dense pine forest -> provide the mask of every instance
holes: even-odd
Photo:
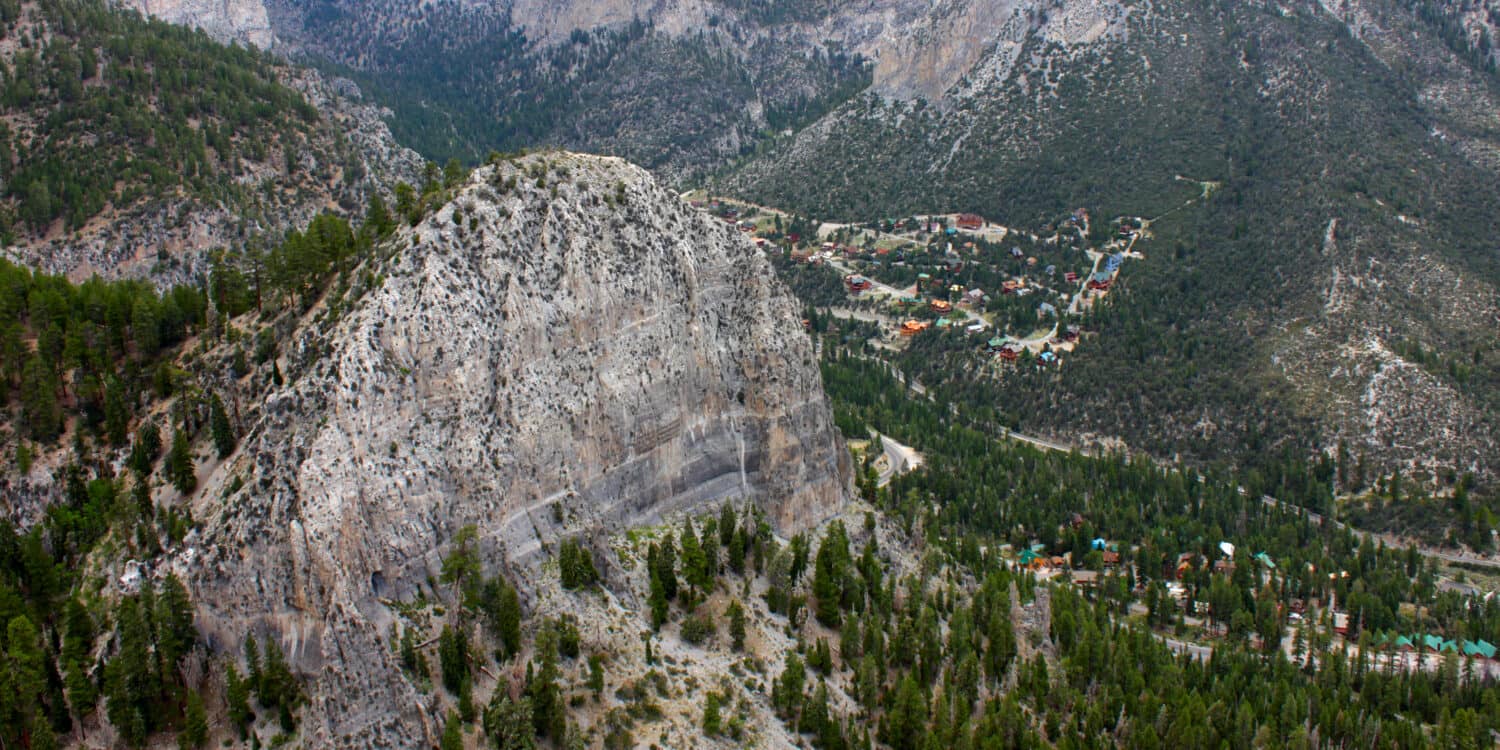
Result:
[[[104,210],[184,193],[214,200],[228,200],[238,188],[227,177],[245,175],[244,162],[265,162],[274,151],[285,151],[290,167],[298,144],[305,142],[318,113],[302,96],[278,82],[275,60],[250,48],[220,46],[204,33],[121,13],[89,0],[45,0],[35,3],[8,2],[0,10],[4,37],[12,43],[5,55],[0,104],[9,116],[0,136],[0,175],[4,176],[7,202],[3,228],[9,237],[45,234],[56,220],[67,230],[76,229]]]
[[[1370,747],[1485,746],[1497,715],[1494,679],[1450,653],[1437,673],[1395,672],[1388,661],[1395,645],[1382,634],[1433,630],[1451,638],[1495,640],[1500,634],[1500,605],[1436,590],[1432,564],[1413,549],[1388,549],[1259,498],[1269,492],[1289,503],[1312,505],[1327,497],[1333,466],[1290,466],[1277,474],[1203,475],[1120,457],[1088,458],[996,439],[993,429],[913,394],[882,363],[845,354],[824,360],[825,383],[851,438],[875,428],[922,449],[926,465],[878,490],[865,486],[877,503],[942,548],[942,557],[982,586],[965,602],[966,585],[908,598],[904,607],[871,606],[853,632],[865,641],[840,640],[840,666],[890,633],[892,651],[908,655],[890,672],[877,668],[872,699],[840,729],[815,741],[819,747],[843,747],[871,717],[879,720],[879,739],[895,747],[1015,747],[1032,745],[1165,747],[1358,745]],[[1051,647],[1016,668],[1007,692],[995,688],[1016,649],[993,613],[996,595],[1015,580],[1006,550],[1040,545],[1043,555],[1069,554],[1075,567],[1105,571],[1096,538],[1117,541],[1120,560],[1086,596],[1067,588],[1052,588]],[[1184,551],[1206,562],[1180,577],[1189,601],[1205,600],[1215,656],[1206,663],[1173,654],[1154,631],[1183,634],[1183,619],[1166,597],[1164,584]],[[1339,645],[1307,625],[1288,626],[1292,601],[1339,601],[1356,619]],[[1247,564],[1245,555],[1226,575],[1206,561],[1224,558],[1216,543],[1226,539],[1274,559],[1274,568]],[[827,708],[814,697],[800,708],[815,726]],[[1264,644],[1281,644],[1292,626],[1297,635],[1290,653]],[[946,642],[935,627],[947,624]]]

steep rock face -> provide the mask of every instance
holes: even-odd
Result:
[[[265,5],[259,0],[122,0],[122,5],[171,23],[199,28],[217,39],[254,45],[263,49],[270,49],[276,41]]]
[[[796,305],[761,256],[733,229],[695,213],[643,171],[618,160],[555,153],[478,169],[448,205],[393,240],[399,251],[378,270],[385,282],[353,303],[338,323],[308,322],[282,365],[290,384],[266,397],[253,430],[201,491],[194,513],[208,520],[188,572],[203,631],[221,648],[233,648],[247,631],[280,639],[293,663],[311,677],[305,734],[317,746],[411,746],[434,741],[434,724],[382,639],[392,619],[388,601],[412,599],[435,578],[451,537],[465,524],[477,525],[487,569],[507,568],[525,591],[542,580],[542,563],[558,538],[653,522],[674,511],[710,509],[729,499],[754,501],[787,534],[814,525],[839,508],[850,474]]]

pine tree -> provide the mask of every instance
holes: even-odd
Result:
[[[806,674],[804,664],[795,652],[790,652],[786,657],[783,669],[773,686],[772,702],[782,713],[784,717],[794,716],[801,703]]]
[[[923,746],[928,710],[923,694],[912,674],[907,674],[900,682],[893,705],[881,725],[881,739],[894,750],[919,750]]]
[[[212,438],[219,458],[226,458],[234,451],[237,441],[233,428],[222,401],[217,393],[211,393],[210,398],[210,422]]]
[[[261,688],[262,674],[261,659],[257,641],[252,633],[247,633],[243,648],[247,667],[246,673],[250,690],[258,693]]]
[[[603,665],[603,657],[599,654],[591,654],[588,660],[589,674],[588,683],[588,687],[594,692],[596,699],[602,696],[605,684]]]
[[[671,535],[665,535],[657,552],[655,572],[660,580],[664,597],[666,601],[670,602],[676,599],[678,591],[678,581],[676,571],[676,551]]]
[[[840,521],[833,521],[819,546],[815,561],[813,592],[816,599],[815,613],[819,621],[826,626],[835,628],[839,626],[842,613],[842,597],[849,559],[847,537]]]
[[[157,649],[164,666],[169,669],[194,645],[196,638],[192,603],[185,587],[175,573],[168,573],[153,614],[158,630]]]
[[[653,568],[649,572],[649,578],[650,582],[649,601],[653,631],[659,631],[662,625],[666,622],[669,612],[669,605],[663,580],[657,569]]]
[[[459,602],[471,603],[476,597],[471,588],[481,580],[482,568],[476,545],[478,533],[476,525],[468,524],[461,528],[455,536],[450,553],[442,559],[441,578],[442,582],[453,586]]]
[[[728,565],[736,575],[744,573],[746,539],[742,530],[737,527],[733,531],[731,540],[728,544]]]
[[[130,413],[127,390],[125,386],[118,378],[110,377],[105,384],[104,420],[105,436],[111,445],[124,445],[129,437],[128,432]]]
[[[829,714],[829,699],[826,684],[820,682],[811,700],[808,701],[802,713],[798,728],[800,732],[810,734],[821,740],[827,732],[832,721]],[[827,747],[820,740],[819,747]]]
[[[419,675],[419,655],[416,649],[416,641],[411,627],[403,629],[400,638],[399,654],[403,668],[410,674],[414,676]]]
[[[375,239],[379,239],[388,235],[394,228],[394,221],[382,196],[378,191],[373,191],[365,215],[365,220],[362,229],[367,229],[372,232]]]
[[[790,556],[791,554],[789,573],[791,585],[795,586],[806,569],[809,556],[809,544],[805,535],[799,533],[793,537],[790,543]]]
[[[459,715],[451,711],[447,715],[440,744],[441,750],[463,750],[463,744],[462,727]]]
[[[116,635],[118,646],[115,656],[108,662],[105,671],[105,688],[107,716],[129,746],[139,746],[144,742],[148,728],[140,707],[156,696],[155,683],[157,678],[151,656],[149,627],[142,613],[150,610],[135,596],[121,600],[116,618]]]
[[[201,697],[196,691],[189,691],[187,698],[183,731],[179,736],[179,747],[184,748],[202,748],[207,741],[208,729],[206,713]]]
[[[445,624],[439,636],[439,654],[443,685],[452,693],[456,695],[460,690],[463,682],[468,675],[468,648],[467,637],[462,629],[457,631]]]
[[[473,690],[472,679],[469,675],[465,675],[459,689],[458,698],[459,715],[465,724],[472,723],[475,717],[476,711],[473,700]]]
[[[729,628],[733,650],[743,651],[746,634],[746,612],[738,600],[732,600],[727,608],[726,614],[730,623]]]
[[[726,503],[721,506],[718,522],[718,529],[721,547],[730,548],[738,526],[738,521],[732,504]]]
[[[17,615],[9,621],[6,632],[5,651],[0,653],[4,658],[0,662],[8,673],[8,679],[3,682],[6,692],[4,700],[12,705],[12,718],[23,721],[31,720],[30,707],[38,707],[46,685],[46,665],[39,634],[31,620],[24,615]]]
[[[707,571],[707,562],[697,534],[694,530],[692,522],[689,518],[682,529],[679,542],[681,547],[683,572],[684,577],[689,586],[700,592],[706,591],[709,587]]]
[[[590,585],[598,581],[599,575],[590,552],[572,538],[562,541],[559,556],[559,564],[562,584],[565,589],[574,589]]]
[[[519,701],[512,701],[506,690],[495,690],[489,705],[484,712],[483,729],[497,750],[534,750],[536,734],[534,727],[532,704],[530,698],[523,698]]]
[[[249,702],[250,687],[242,677],[235,665],[231,662],[226,667],[225,677],[227,714],[231,723],[236,729],[242,739],[249,724],[253,717]]]
[[[31,437],[38,442],[49,443],[62,432],[62,416],[57,397],[58,380],[54,370],[45,363],[40,355],[32,355],[23,367],[21,395],[22,417]]]
[[[31,721],[31,733],[29,750],[57,750],[58,744],[52,725],[39,709]]]
[[[719,693],[710,691],[706,696],[702,723],[704,734],[711,737],[719,734],[721,730],[721,716],[720,705],[721,699]]]
[[[187,434],[183,430],[179,429],[174,432],[172,444],[166,460],[166,470],[168,478],[179,492],[185,494],[191,493],[196,487],[197,482],[194,462]]]
[[[508,655],[512,655],[519,652],[521,645],[520,623],[521,619],[521,608],[518,593],[508,582],[504,582],[497,618],[497,630]]]
[[[266,643],[264,664],[261,671],[260,687],[256,692],[263,704],[277,706],[279,710],[279,718],[284,729],[290,730],[292,724],[291,714],[301,703],[301,690],[285,659],[278,640],[272,638]]]
[[[703,530],[700,540],[703,558],[703,568],[701,572],[702,586],[705,592],[711,592],[716,583],[720,568],[720,541],[716,529],[716,522],[711,517]]]
[[[90,648],[95,636],[94,624],[86,609],[76,598],[71,598],[65,606],[64,621],[65,630],[61,658],[64,668],[64,682],[68,703],[77,716],[85,716],[91,713],[96,706],[97,692],[93,682],[88,676],[85,665],[91,657]]]
[[[161,441],[160,432],[154,423],[147,422],[138,429],[136,439],[133,444],[129,460],[129,465],[134,471],[142,476],[150,475],[154,462],[161,454]]]
[[[529,679],[526,690],[533,709],[533,724],[537,735],[548,737],[559,743],[565,737],[567,728],[566,709],[558,682],[557,651],[554,635],[538,637],[537,650],[540,656],[540,667],[533,672],[528,664]]]

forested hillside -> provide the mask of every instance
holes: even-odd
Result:
[[[1399,468],[1431,478],[1442,471],[1495,470],[1497,340],[1492,325],[1500,257],[1480,217],[1500,210],[1489,154],[1498,133],[1483,117],[1496,81],[1467,67],[1397,7],[1382,7],[1401,42],[1366,27],[1363,38],[1317,4],[1173,2],[1131,17],[1131,42],[1070,51],[1032,40],[1008,78],[964,83],[939,105],[861,98],[729,173],[721,188],[827,220],[871,220],[931,211],[972,211],[1009,226],[1036,227],[1084,206],[1095,216],[1153,217],[1144,260],[1086,326],[1098,343],[1061,372],[1024,369],[991,390],[975,382],[968,357],[946,358],[942,341],[920,343],[923,378],[977,390],[1025,429],[1051,435],[1115,437],[1164,457],[1239,461],[1249,454],[1346,450],[1367,457],[1373,474]]]
[[[206,249],[207,241],[229,244],[295,220],[305,221],[318,208],[342,200],[345,211],[358,208],[370,186],[383,183],[387,171],[411,170],[401,157],[367,170],[368,146],[348,112],[320,112],[291,82],[306,90],[322,85],[314,79],[291,80],[296,74],[271,57],[248,48],[222,46],[198,32],[116,11],[92,0],[43,0],[7,4],[0,12],[6,44],[0,48],[5,80],[0,96],[0,176],[4,181],[0,233],[15,258],[81,277],[90,271],[111,275],[171,258],[175,251]]]

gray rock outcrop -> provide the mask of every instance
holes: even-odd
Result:
[[[643,171],[620,160],[556,153],[480,168],[447,205],[393,239],[395,254],[370,272],[384,277],[333,321],[332,305],[318,307],[284,350],[288,384],[264,398],[255,426],[197,496],[193,514],[204,521],[188,571],[200,627],[213,645],[232,652],[247,632],[277,639],[308,682],[310,703],[303,711],[303,735],[312,746],[431,747],[441,726],[399,668],[391,643],[384,642],[395,602],[431,595],[451,539],[466,523],[478,526],[486,572],[506,570],[524,591],[557,570],[544,566],[559,538],[657,522],[674,511],[709,510],[730,499],[757,503],[782,533],[811,527],[839,509],[851,476],[796,304],[762,256],[737,231],[692,210]]]

